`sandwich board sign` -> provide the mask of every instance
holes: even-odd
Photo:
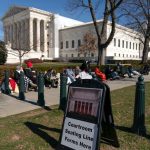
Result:
[[[85,79],[78,81],[74,82],[70,85],[68,89],[67,104],[66,110],[63,123],[62,132],[60,138],[60,144],[57,149],[60,150],[98,150],[101,136],[100,131],[101,127],[101,123],[103,111],[104,102],[106,90],[106,88],[103,83],[101,83],[97,81],[89,79]]]

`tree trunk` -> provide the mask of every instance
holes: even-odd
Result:
[[[19,63],[21,67],[22,65],[22,60],[21,51],[19,51]]]
[[[145,40],[144,44],[143,53],[141,64],[147,63],[148,58],[149,46],[150,38],[148,37],[146,37]]]
[[[100,45],[98,45],[98,60],[97,65],[100,66],[105,64],[105,56],[103,56],[105,48]]]

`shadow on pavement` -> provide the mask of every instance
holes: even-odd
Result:
[[[17,100],[29,103],[33,105],[39,106],[44,109],[48,111],[52,110],[50,107],[46,106],[41,106],[37,104],[39,103],[28,100],[22,100],[17,97],[19,96],[13,95],[8,95],[16,99]]]
[[[62,131],[60,129],[52,128],[50,128],[40,124],[29,122],[25,122],[25,124],[32,132],[36,134],[42,138],[48,143],[50,143],[48,144],[54,148],[56,148],[58,144],[58,141],[54,138],[49,135],[47,135],[49,134],[45,132],[42,130],[47,130],[59,133]]]

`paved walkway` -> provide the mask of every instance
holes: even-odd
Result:
[[[25,112],[36,109],[40,108],[40,107],[36,105],[38,96],[37,92],[32,91],[25,94],[27,99],[24,101],[22,101],[17,99],[13,96],[9,96],[4,94],[0,94],[0,118]],[[60,88],[54,88],[48,89],[50,88],[45,88],[45,104],[46,106],[50,106],[59,104],[60,90]],[[133,78],[126,78],[119,80],[109,81],[105,82],[109,85],[111,91],[114,90],[118,89],[132,85],[135,85],[137,81],[137,77]],[[148,76],[144,76],[144,80],[146,81],[150,81],[150,75],[146,75]]]

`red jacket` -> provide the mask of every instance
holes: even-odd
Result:
[[[103,80],[101,81],[105,81],[106,79],[106,75],[99,70],[100,69],[96,67],[95,70],[95,74]]]
[[[9,82],[13,92],[14,90],[15,92],[16,84],[16,83],[14,79],[10,78],[9,77]]]

